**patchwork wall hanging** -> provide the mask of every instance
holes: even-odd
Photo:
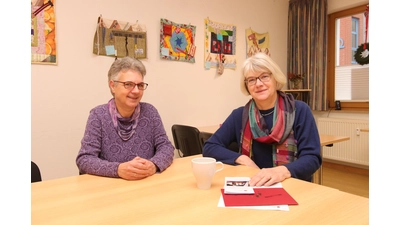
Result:
[[[146,26],[142,24],[138,24],[138,20],[136,23],[107,19],[103,18],[100,14],[100,17],[98,17],[96,29],[94,36],[93,47],[93,53],[97,55],[109,56],[119,58],[129,56],[133,58],[140,59],[147,58],[147,45]]]
[[[267,33],[260,33],[254,32],[251,28],[247,28],[245,32],[246,38],[246,48],[247,58],[253,55],[258,52],[263,52],[270,56],[271,56],[269,48],[270,48],[269,43],[269,34]]]
[[[161,18],[160,23],[161,23],[160,36],[160,58],[162,59],[180,61],[195,63],[195,52],[196,48],[195,43],[195,39],[196,27],[192,25],[188,24],[181,24],[175,23],[169,20]]]
[[[31,3],[31,64],[51,64],[56,65],[57,63],[56,30],[55,17],[55,0],[32,0]]]
[[[205,69],[218,68],[218,74],[222,75],[224,68],[229,69],[236,69],[236,30],[236,26],[232,25],[224,24],[212,21],[207,18],[205,21]]]

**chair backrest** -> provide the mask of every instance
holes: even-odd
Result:
[[[214,134],[212,133],[202,131],[199,136],[200,137],[200,141],[201,143],[203,147],[204,145],[204,143]],[[239,147],[237,143],[238,142],[233,142],[228,146],[228,150],[229,148],[230,150],[235,152],[239,152]]]
[[[214,133],[204,132],[206,131],[201,131],[199,137],[200,137],[200,141],[202,145],[203,147],[204,145],[204,144],[213,134]]]
[[[31,183],[36,182],[42,181],[41,174],[40,170],[37,164],[32,161],[31,162]]]
[[[192,155],[201,154],[202,152],[202,145],[199,138],[200,132],[196,127],[189,126],[185,125],[175,124],[171,127],[175,148],[178,149],[183,155],[178,154],[182,157],[190,156]]]
[[[229,148],[230,150],[235,152],[239,152],[239,147],[237,142],[233,142],[228,146],[228,150]]]

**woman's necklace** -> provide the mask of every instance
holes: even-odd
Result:
[[[266,116],[271,115],[274,111],[273,109],[271,112],[264,114],[261,113],[262,116]]]

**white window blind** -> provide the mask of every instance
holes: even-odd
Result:
[[[349,66],[337,66],[335,69],[335,100],[346,101],[369,101],[369,65],[351,65]]]

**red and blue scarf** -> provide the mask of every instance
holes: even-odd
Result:
[[[276,166],[286,164],[295,160],[297,151],[297,142],[294,138],[293,131],[293,127],[295,116],[295,100],[293,96],[280,91],[278,91],[278,97],[274,107],[273,120],[273,125],[270,131],[268,129],[264,119],[261,115],[253,99],[252,99],[245,105],[242,116],[242,131],[241,146],[240,150],[242,154],[246,155],[252,158],[252,141],[255,140],[262,143],[271,144],[273,147],[273,165]]]

